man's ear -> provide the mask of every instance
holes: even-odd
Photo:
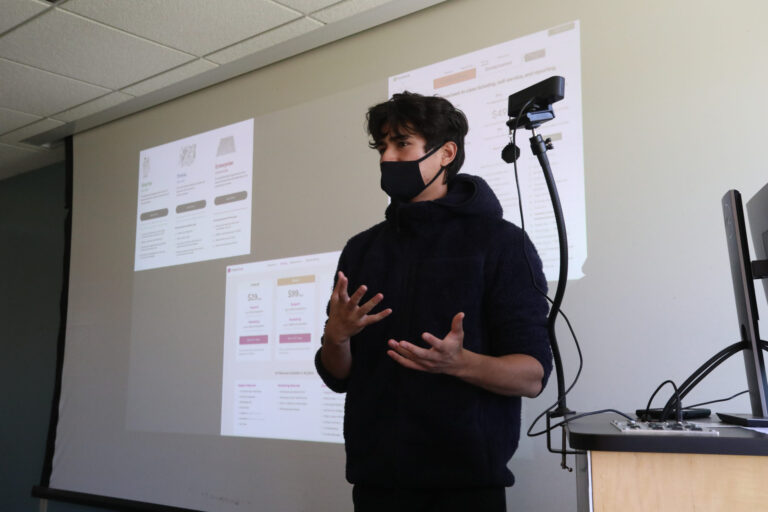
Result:
[[[447,141],[443,146],[440,151],[441,151],[441,165],[444,167],[448,165],[453,161],[456,156],[458,149],[456,143],[452,141]]]

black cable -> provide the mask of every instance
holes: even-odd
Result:
[[[718,399],[699,403],[688,406],[688,408],[693,408],[700,407],[704,405],[728,401],[741,395],[745,394],[749,392],[749,390],[744,390],[737,393],[727,398]]]
[[[730,345],[713,356],[691,374],[683,383],[679,389],[679,399],[681,400],[715,369],[729,358],[747,348],[745,342],[741,341]],[[675,405],[676,396],[670,397],[661,413],[661,419],[664,420],[671,414]],[[768,343],[760,339],[761,348],[768,351]],[[678,403],[678,408],[682,407]]]
[[[748,348],[746,342],[742,341],[728,346],[716,354],[692,373],[680,387],[680,398],[683,398],[699,384],[705,377],[726,360],[732,356]],[[661,418],[664,419],[671,413],[674,402],[671,396],[662,412]],[[768,350],[768,343],[764,340],[758,340],[762,350]]]
[[[724,356],[695,376],[695,379],[690,382],[686,389],[681,392],[681,399],[684,397],[697,385],[713,371],[723,362],[735,353],[729,353]],[[676,407],[673,397],[670,398],[662,411],[661,418],[662,420],[668,417]]]
[[[682,412],[681,401],[677,385],[671,380],[666,380],[660,384],[653,393],[650,398],[645,409],[644,420],[649,420],[649,413],[651,404],[656,395],[661,389],[664,385],[669,384],[673,386],[674,392],[674,396],[676,397],[678,406],[677,411],[677,418],[678,422],[682,422]],[[662,421],[665,417],[662,415]]]
[[[691,391],[705,378],[721,364],[734,355],[740,352],[740,348],[725,354],[695,377],[686,387],[685,389],[681,391],[681,398],[686,396]]]
[[[704,363],[696,370],[682,383],[681,388],[682,391],[686,391],[690,389],[693,381],[697,379],[700,373],[708,370],[709,368],[716,367],[732,355],[738,352],[744,348],[743,342],[738,342],[730,345],[721,350]]]
[[[577,352],[579,360],[578,371],[577,369],[576,375],[573,380],[569,387],[565,390],[564,395],[567,395],[575,385],[579,378],[581,374],[583,367],[583,357],[578,339],[572,326],[568,318],[563,310],[560,307],[558,310],[558,314],[563,317],[568,327],[574,342]],[[552,299],[546,297],[549,302],[553,303]],[[552,406],[557,405],[557,403]]]
[[[744,342],[737,342],[723,349],[713,356],[693,372],[680,386],[680,399],[684,398],[702,380],[727,359],[744,349]],[[663,420],[670,415],[674,406],[674,397],[670,397],[664,407],[660,418]]]
[[[526,262],[532,286],[553,305],[553,301],[548,296],[546,291],[539,287],[536,281],[528,254],[525,249],[525,244],[528,238],[525,228],[525,223],[522,202],[522,195],[519,182],[519,178],[517,162],[517,157],[513,162],[515,183],[518,200],[518,209],[520,217],[520,227],[523,234],[523,240],[521,246],[523,256]],[[533,98],[523,105],[515,119],[515,123],[512,132],[512,145],[516,148],[516,134],[520,118],[526,113],[529,106],[534,102]],[[554,313],[550,311],[550,315]]]
[[[518,168],[517,162],[518,158],[514,158],[513,165],[516,188],[518,199],[518,208],[520,216],[521,229],[525,235],[525,224],[522,203],[522,196],[519,183]],[[512,130],[512,143],[515,148],[517,147],[516,142],[516,133],[518,128],[519,120],[526,111],[526,110],[533,102],[533,98],[526,102],[520,110],[517,117],[516,117],[514,126]],[[529,263],[529,269],[534,286],[536,286],[531,268]]]
[[[711,360],[722,354],[719,360],[714,362],[710,367],[706,369],[704,376],[708,375],[713,370],[732,356],[737,354],[743,350],[747,350],[749,348],[746,342],[743,341],[732,344],[724,349],[711,359]],[[700,368],[686,380],[692,380],[692,382],[687,386],[683,395],[684,396],[688,393],[704,378],[695,374],[703,369]],[[768,342],[763,340],[759,340],[762,350],[768,350]]]
[[[615,413],[631,421],[635,421],[634,418],[622,412],[615,409],[601,409],[603,410],[592,411],[571,416],[556,424],[550,426],[550,430],[560,427],[573,420],[579,419],[588,416],[606,413]],[[698,407],[714,403],[727,401],[744,394],[748,392],[748,390],[744,390],[729,397],[695,404],[689,407]],[[661,384],[654,393],[654,396],[660,390],[662,386],[668,383],[673,385],[675,384],[670,380]],[[548,430],[544,430],[530,436],[535,437],[545,434]],[[648,408],[653,398],[653,395],[650,402],[649,400]],[[678,421],[682,421],[680,418]]]
[[[613,409],[603,409],[599,410],[576,414],[576,415],[567,417],[558,423],[550,426],[550,428],[539,432],[532,435],[529,437],[534,437],[539,436],[544,434],[548,431],[565,425],[570,421],[593,415],[608,413],[614,413],[619,415],[631,421],[635,421],[635,419],[623,412]]]
[[[565,395],[567,395],[575,385],[581,374],[583,366],[583,357],[578,340],[569,320],[563,311],[560,308],[559,313],[565,320],[574,341],[577,351],[579,359],[579,366],[576,374],[570,386],[565,391]],[[535,437],[543,434],[555,428],[556,427],[552,426],[536,433],[531,433],[537,422],[546,414],[555,408],[559,404],[559,400],[548,407],[535,418],[529,427],[526,434],[530,437]],[[551,302],[553,301],[548,297],[546,297]]]

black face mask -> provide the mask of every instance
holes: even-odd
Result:
[[[381,175],[381,187],[383,191],[393,199],[404,201],[409,201],[417,196],[437,179],[444,171],[446,167],[441,167],[434,177],[425,185],[419,167],[419,163],[433,155],[442,145],[436,147],[417,160],[407,161],[384,161],[380,162]]]

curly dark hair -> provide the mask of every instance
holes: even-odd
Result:
[[[387,101],[370,107],[366,115],[367,131],[371,138],[369,146],[374,149],[380,146],[387,135],[400,135],[404,133],[421,135],[426,141],[425,151],[428,151],[449,141],[453,141],[457,146],[457,153],[452,162],[446,166],[445,175],[446,182],[451,180],[459,171],[465,159],[464,138],[468,131],[468,122],[463,112],[455,107],[447,100],[438,96],[426,96],[406,91],[394,95]]]

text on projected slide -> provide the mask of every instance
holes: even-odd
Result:
[[[251,119],[141,151],[140,157],[135,258],[134,271],[143,270],[246,254],[250,253],[252,176],[253,170],[253,119]]]
[[[334,274],[340,252],[319,254],[229,266],[226,276],[225,323],[223,359],[221,435],[343,443],[343,419],[344,395],[330,391],[320,379],[314,367],[314,359],[326,321],[326,306],[332,290]]]
[[[565,99],[554,105],[556,118],[539,128],[542,137],[552,139],[554,150],[548,153],[563,209],[569,241],[569,279],[583,278],[582,267],[587,258],[582,127],[579,23],[575,21],[569,23],[404,73],[389,78],[389,94],[408,91],[445,97],[466,114],[470,129],[465,141],[466,159],[461,171],[481,176],[489,183],[502,204],[505,219],[520,225],[518,202],[512,166],[500,160],[501,149],[509,142],[509,131],[506,125],[508,96],[553,75],[563,76],[566,82]],[[526,230],[538,249],[548,281],[556,280],[559,268],[558,236],[546,184],[537,160],[530,152],[528,141],[531,132],[519,128],[516,143],[522,149],[518,165]]]

